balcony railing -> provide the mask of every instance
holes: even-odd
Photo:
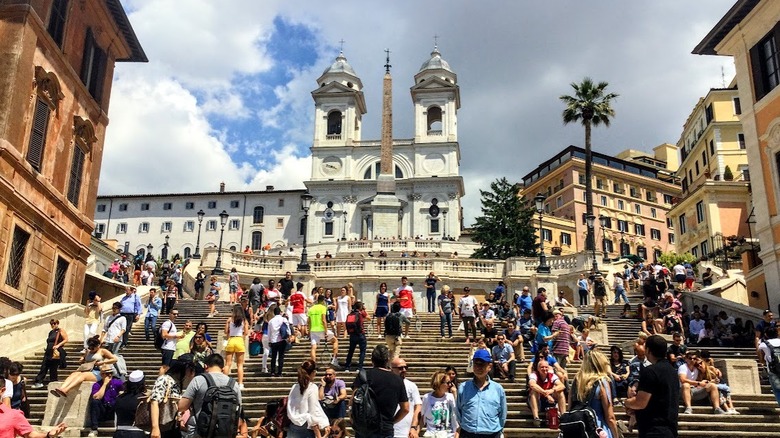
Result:
[[[443,134],[442,130],[428,130],[427,133],[430,136],[439,136],[443,135]]]
[[[327,134],[326,136],[326,140],[340,140],[342,139],[342,135],[340,134]]]

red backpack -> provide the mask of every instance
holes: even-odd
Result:
[[[354,334],[362,334],[363,330],[362,317],[359,311],[355,310],[349,313],[346,319],[345,324],[347,333],[351,335]]]

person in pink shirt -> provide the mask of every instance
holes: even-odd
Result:
[[[562,313],[558,308],[553,311],[554,319],[553,324],[551,329],[553,333],[557,332],[557,336],[553,340],[553,345],[551,353],[560,364],[563,369],[566,369],[570,345],[572,340],[577,341],[572,335],[572,328],[566,321]]]
[[[25,417],[21,410],[13,409],[10,406],[0,403],[0,438],[14,438],[18,437],[31,438],[56,438],[67,428],[65,423],[60,423],[52,429],[45,433],[34,431],[28,420]],[[0,379],[0,393],[4,393],[7,380],[5,379]]]
[[[408,278],[405,276],[401,277],[402,286],[396,289],[395,294],[401,306],[401,313],[410,319],[416,315],[413,291],[412,287],[408,283]],[[410,324],[405,324],[403,335],[405,338],[409,338],[408,332],[409,330]]]

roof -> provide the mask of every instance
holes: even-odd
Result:
[[[132,27],[124,9],[119,0],[106,0],[106,5],[131,51],[131,56],[128,58],[116,59],[117,62],[148,62],[148,59]]]
[[[341,73],[345,73],[352,76],[357,77],[357,75],[351,65],[347,61],[346,57],[344,55],[342,51],[338,56],[331,66],[327,68],[323,71],[322,76],[328,74]]]
[[[694,49],[692,53],[702,55],[718,55],[716,48],[722,41],[758,4],[761,0],[738,0],[705,37]]]
[[[196,196],[213,196],[236,195],[276,194],[282,194],[303,193],[307,190],[304,188],[299,189],[283,190],[259,190],[249,191],[201,192],[179,193],[138,194],[116,195],[98,195],[97,199],[124,198],[124,199],[141,198],[177,197]]]
[[[446,70],[452,72],[449,63],[443,59],[437,47],[435,47],[431,54],[430,59],[424,62],[421,67],[419,71],[441,69]]]

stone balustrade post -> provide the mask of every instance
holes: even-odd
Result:
[[[66,437],[79,437],[81,429],[88,425],[89,421],[89,405],[91,397],[91,389],[94,382],[84,382],[76,389],[71,390],[67,397],[56,397],[49,392],[47,396],[45,411],[42,425],[46,430],[63,422],[69,427],[61,436]],[[49,391],[62,386],[62,382],[51,382],[48,386]]]

